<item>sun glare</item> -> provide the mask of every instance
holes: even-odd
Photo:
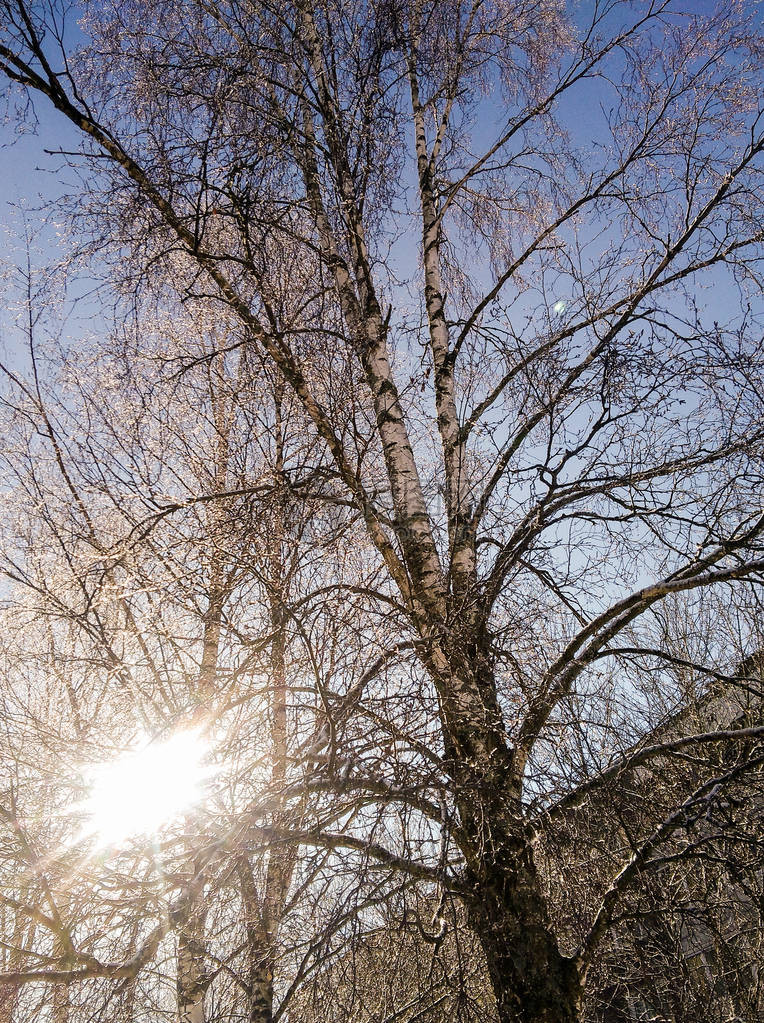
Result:
[[[80,808],[90,818],[83,832],[94,837],[104,846],[118,844],[133,835],[151,834],[199,801],[204,795],[204,784],[212,776],[212,769],[203,763],[208,749],[198,731],[179,732],[166,741],[150,743],[108,764],[100,765],[90,773],[91,792]]]

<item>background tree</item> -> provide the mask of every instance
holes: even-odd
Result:
[[[459,895],[482,948],[501,1021],[569,1021],[580,1017],[587,976],[627,894],[669,841],[695,821],[685,802],[713,804],[762,765],[757,751],[722,774],[703,756],[694,796],[675,786],[676,800],[611,861],[611,876],[575,945],[553,917],[557,879],[541,878],[536,817],[576,785],[589,796],[608,776],[608,762],[658,725],[655,704],[635,696],[625,664],[673,657],[654,631],[672,596],[761,582],[761,351],[758,298],[761,251],[761,49],[753,4],[595,3],[566,12],[560,2],[265,4],[205,2],[84,8],[83,47],[75,50],[56,5],[5,2],[0,66],[23,95],[47,98],[83,135],[87,195],[78,205],[83,229],[133,285],[150,287],[155,268],[170,269],[179,293],[234,317],[241,344],[279,375],[305,417],[309,462],[332,480],[332,500],[356,511],[375,555],[363,639],[385,621],[382,657],[325,714],[330,753],[314,783],[337,791],[331,832],[322,824],[285,830],[301,846],[354,852]],[[739,655],[709,639],[688,614],[699,668],[733,675]],[[249,805],[243,848],[259,834],[272,842],[287,836]],[[714,746],[705,735],[683,739],[693,750]],[[750,742],[747,728],[726,741]]]
[[[4,911],[16,918],[7,934],[9,995],[20,1020],[41,1006],[12,994],[24,980],[51,979],[54,1016],[71,1022],[100,1004],[121,1019],[170,1011],[169,991],[176,987],[178,1013],[184,1021],[204,1020],[205,1003],[251,1020],[271,1019],[274,971],[288,996],[320,948],[304,904],[319,895],[308,883],[318,865],[298,860],[293,843],[234,845],[225,857],[204,848],[242,818],[240,803],[260,806],[263,824],[300,826],[310,794],[297,750],[308,744],[318,757],[325,749],[319,692],[354,664],[337,649],[353,617],[315,620],[315,600],[325,609],[324,564],[345,531],[341,514],[328,523],[301,487],[321,485],[300,467],[306,444],[294,405],[239,348],[227,362],[211,358],[225,325],[177,309],[172,320],[143,317],[77,352],[59,337],[53,273],[34,272],[29,262],[12,273],[21,289],[15,368],[5,364],[5,504],[3,570],[12,587],[6,600],[3,696],[7,727],[3,740]],[[203,731],[213,752],[215,799],[156,844],[139,835],[106,835],[107,849],[89,847],[83,796],[91,769],[130,746],[190,728]],[[282,804],[288,784],[301,795],[296,806]],[[321,924],[330,926],[332,893],[322,892],[327,908]],[[177,376],[180,351],[195,367]],[[338,581],[337,556],[332,558],[331,584]],[[112,987],[84,982],[113,979]]]

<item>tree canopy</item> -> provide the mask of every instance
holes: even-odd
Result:
[[[64,1021],[95,1010],[126,1019],[176,1010],[187,1023],[219,1019],[456,1019],[568,1023],[649,1008],[682,1019],[755,1018],[761,1006],[753,965],[760,950],[760,837],[754,823],[762,782],[761,584],[764,579],[762,261],[762,40],[755,2],[505,0],[255,3],[250,0],[135,0],[119,3],[0,2],[0,64],[11,116],[29,124],[39,103],[51,105],[76,130],[81,150],[60,154],[82,184],[62,205],[71,245],[63,265],[43,272],[26,256],[14,270],[16,365],[5,359],[2,567],[8,581],[2,816],[7,1005],[23,1019],[38,998]],[[207,769],[203,797],[151,833],[124,836],[104,850],[87,830],[88,765],[191,733]],[[61,292],[80,267],[98,278],[92,329],[66,340]],[[725,946],[727,986],[709,1001],[706,987]],[[655,978],[687,974],[683,988]]]

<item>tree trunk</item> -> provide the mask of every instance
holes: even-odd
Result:
[[[446,744],[450,750],[459,814],[466,840],[467,882],[473,896],[468,900],[469,920],[484,950],[501,1023],[578,1023],[581,1017],[582,982],[576,962],[560,953],[525,827],[522,804],[522,768],[515,764],[497,700],[495,681],[489,660],[479,642],[462,642],[450,650],[450,662],[459,666],[447,683],[451,698],[444,702],[443,721]]]
[[[207,984],[204,972],[205,951],[202,944],[203,934],[203,913],[193,912],[187,922],[178,930],[177,971],[177,994],[178,1014],[180,1023],[205,1023],[204,1001]]]
[[[272,632],[270,706],[271,730],[271,778],[276,793],[286,784],[289,741],[287,709],[287,621],[286,604],[289,588],[287,529],[288,488],[284,471],[283,381],[275,386],[275,446],[274,475],[276,486],[274,509],[270,524],[272,543],[266,564],[271,628]],[[292,846],[275,844],[269,851],[264,888],[258,897],[249,867],[242,864],[242,890],[247,920],[250,994],[249,1023],[271,1023],[273,1016],[273,982],[276,939],[296,862],[297,850]],[[273,825],[289,824],[282,811],[275,810]]]
[[[23,963],[23,948],[32,948],[36,927],[35,921],[27,921],[21,913],[15,912],[12,936],[8,948],[3,950],[3,972],[14,972],[20,969]],[[16,985],[0,985],[0,1023],[14,1023],[20,988]],[[0,916],[0,922],[3,926],[2,933],[8,936],[9,930],[7,922],[5,909]]]
[[[52,998],[52,1011],[51,1015],[52,1023],[69,1023],[70,1015],[70,983],[58,983],[53,985]],[[54,945],[54,955],[58,957],[66,957],[67,948],[62,938],[56,938]]]
[[[273,965],[276,936],[296,861],[296,849],[290,845],[274,845],[269,852],[265,883],[259,901],[249,867],[242,867],[242,886],[247,922],[249,967],[249,1023],[273,1023]],[[272,749],[272,777],[275,784],[283,784],[286,774],[287,738],[285,635],[284,612],[278,600],[282,590],[278,589],[271,605],[271,619],[274,635],[271,653],[272,685],[272,720],[271,727]],[[275,813],[274,824],[283,823],[281,813]]]
[[[524,840],[505,836],[503,843],[488,820],[487,825],[494,835],[491,845],[480,858],[478,868],[470,878],[474,896],[469,906],[469,918],[484,950],[501,1023],[578,1023],[580,1018],[582,987],[575,962],[561,954],[549,920],[532,857],[532,851]]]
[[[250,992],[249,1023],[272,1023],[273,1013],[273,970],[267,955],[262,961],[252,962],[249,979]],[[250,949],[250,956],[254,950]]]
[[[69,1019],[70,999],[70,991],[68,983],[54,985],[52,997],[53,1008],[52,1017],[53,1023],[68,1023]]]

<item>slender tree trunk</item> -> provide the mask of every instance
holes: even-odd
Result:
[[[254,880],[251,863],[243,856],[238,859],[238,869],[247,937],[248,977],[249,997],[247,1018],[250,1023],[272,1023],[273,1011],[273,991],[272,936],[265,926],[264,911]]]
[[[69,984],[55,984],[53,992],[53,1023],[68,1023],[70,1003],[69,994]]]
[[[273,961],[275,934],[283,902],[284,884],[288,887],[293,867],[287,860],[291,847],[277,845],[270,849],[264,889],[259,901],[251,875],[248,871],[243,890],[247,920],[248,944],[249,1023],[273,1023]],[[274,636],[271,652],[271,712],[272,776],[275,783],[283,783],[285,775],[286,741],[287,737],[285,656],[284,639],[284,617],[280,602],[281,593],[277,592],[271,602],[271,620]],[[279,572],[281,562],[276,558]]]
[[[52,997],[52,1023],[69,1023],[70,1011],[70,987],[68,983],[58,983],[53,986]]]
[[[14,972],[21,968],[23,959],[22,948],[32,946],[36,926],[33,921],[26,921],[21,913],[16,913],[9,951],[4,956],[3,968],[4,972]],[[0,990],[0,1023],[14,1023],[19,997],[19,987],[15,985],[1,985]],[[6,924],[5,911],[0,917],[3,926],[2,934],[8,934],[10,929]]]
[[[188,914],[177,932],[177,977],[176,981],[178,1014],[180,1023],[205,1023],[204,1000],[208,983],[205,973],[205,923],[206,915],[203,903],[203,894],[189,890],[186,897],[188,901]],[[197,684],[197,712],[203,717],[207,706],[215,691],[215,687],[224,596],[221,583],[222,569],[219,557],[214,556],[209,587],[209,606],[204,622],[202,659]]]
[[[205,930],[206,914],[203,891],[189,890],[186,895],[186,907],[177,926],[177,971],[176,982],[178,1015],[180,1023],[205,1023],[204,1001],[208,982],[205,972],[206,949],[205,942]]]
[[[222,552],[222,531],[224,527],[224,511],[216,501],[209,505],[207,525],[209,539],[207,592],[208,606],[203,618],[202,653],[193,696],[196,706],[191,720],[204,721],[217,694],[217,681],[224,607],[228,592],[225,581],[225,562]],[[205,1023],[204,999],[209,982],[205,969],[206,954],[204,892],[187,890],[187,915],[177,932],[177,1003],[180,1023]],[[214,492],[224,492],[228,478],[232,416],[230,404],[216,389],[217,381],[210,380],[210,397],[217,432],[213,449],[211,486]]]
[[[180,933],[178,937],[177,970],[177,990],[178,1012],[180,1023],[204,1023],[205,1018],[204,1005],[205,987],[199,983],[199,967],[198,954],[196,942]]]
[[[15,1011],[18,1000],[18,986],[4,985],[0,990],[0,1023],[13,1023]]]
[[[249,977],[250,996],[249,1013],[249,1023],[272,1023],[273,1015],[273,973],[269,950],[264,950],[264,958],[260,961],[253,961],[250,966]],[[250,955],[255,950],[250,949]]]
[[[286,603],[289,589],[288,548],[286,541],[286,526],[288,513],[287,488],[284,472],[284,434],[283,417],[284,385],[280,382],[275,389],[275,475],[277,486],[273,518],[271,522],[272,544],[268,561],[268,588],[270,621],[273,636],[270,661],[271,779],[276,793],[286,783],[289,740],[287,710],[287,618]],[[275,844],[269,852],[265,883],[259,901],[249,868],[242,873],[244,902],[247,916],[250,996],[249,1023],[272,1023],[274,963],[277,935],[296,862],[297,850],[290,844]],[[282,811],[275,811],[274,824],[288,823]]]

